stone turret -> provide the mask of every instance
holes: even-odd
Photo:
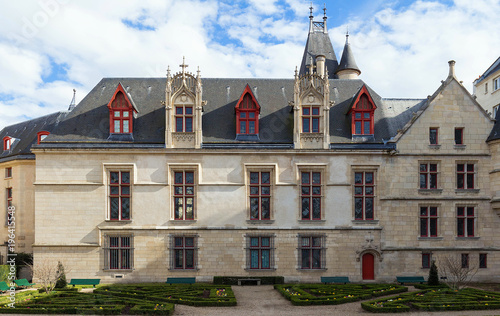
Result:
[[[361,72],[356,63],[348,39],[350,34],[346,34],[346,41],[341,59],[340,64],[335,73],[339,79],[357,79]]]

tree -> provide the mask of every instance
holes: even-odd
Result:
[[[37,260],[32,264],[28,264],[33,273],[33,277],[36,279],[38,284],[40,284],[47,294],[51,292],[55,287],[57,282],[60,278],[63,273],[64,275],[64,269],[59,269],[59,265],[54,263],[54,262],[47,259]]]
[[[477,272],[478,268],[475,264],[469,264],[468,256],[464,257],[450,255],[448,256],[444,256],[439,258],[439,267],[440,273],[443,277],[444,283],[454,290],[459,290],[467,285],[472,279]]]
[[[429,272],[428,281],[428,285],[434,286],[439,285],[439,282],[438,269],[436,265],[434,260],[433,259]]]
[[[67,282],[66,278],[63,264],[59,261],[58,264],[57,269],[60,276],[57,280],[55,286],[55,288],[64,288],[67,286]]]

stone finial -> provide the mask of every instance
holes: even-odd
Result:
[[[451,78],[455,78],[455,61],[453,60],[451,60],[447,63],[449,63],[449,76],[447,77]]]

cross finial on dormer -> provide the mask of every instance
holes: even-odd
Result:
[[[326,3],[324,3],[324,9],[323,7],[324,14],[324,18],[327,18],[326,14],[327,8],[326,7]]]
[[[180,65],[178,66],[182,68],[182,73],[185,73],[185,68],[186,68],[189,66],[185,64],[185,56],[183,56],[183,61],[182,65]]]
[[[313,9],[312,2],[311,2],[310,6],[309,10],[310,8],[310,15],[309,17],[312,21],[313,17]]]

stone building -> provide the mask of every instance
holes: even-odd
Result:
[[[492,113],[492,117],[496,117],[500,104],[500,56],[486,71],[473,82],[474,88],[473,93],[477,100],[488,112]]]
[[[361,73],[347,40],[339,63],[327,33],[326,17],[316,23],[311,14],[309,33],[301,65],[290,79],[239,79],[201,78],[201,72],[190,73],[184,61],[176,74],[169,70],[166,78],[103,78],[74,109],[60,118],[52,133],[31,148],[36,157],[34,259],[36,264],[46,260],[61,261],[69,271],[67,278],[99,278],[104,282],[162,281],[171,276],[195,276],[198,281],[211,281],[214,276],[284,276],[287,281],[319,282],[320,276],[348,276],[352,281],[391,282],[398,275],[427,275],[431,261],[447,255],[460,259],[462,264],[479,266],[476,280],[498,281],[500,186],[500,159],[500,128],[456,78],[453,61],[449,61],[447,77],[432,95],[425,99],[384,99],[358,77]]]

